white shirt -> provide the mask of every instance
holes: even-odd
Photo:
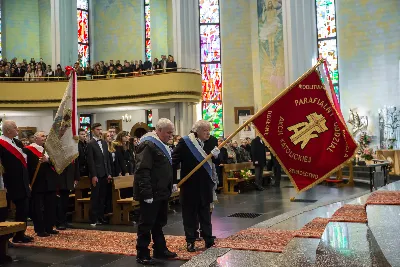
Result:
[[[96,141],[100,148],[103,154],[104,154],[103,148],[102,145],[101,139],[98,138],[94,136],[93,139]]]

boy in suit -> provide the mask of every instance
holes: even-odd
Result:
[[[91,226],[95,227],[97,225],[104,223],[103,218],[104,214],[106,190],[108,181],[112,179],[111,174],[111,165],[107,142],[101,139],[102,133],[102,126],[99,122],[92,125],[92,130],[93,138],[89,142],[87,146],[87,161],[89,172],[89,177],[91,180],[91,215],[90,213]]]

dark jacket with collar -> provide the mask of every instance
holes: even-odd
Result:
[[[4,147],[0,145],[0,157],[1,163],[4,168],[3,178],[4,184],[7,190],[7,195],[10,200],[15,200],[25,198],[30,196],[29,179],[29,175],[27,167],[24,166],[20,160]],[[23,148],[22,142],[17,139],[13,139],[15,143],[19,148]]]
[[[266,148],[264,142],[261,142],[261,140],[259,136],[256,137],[256,138],[252,140],[251,145],[251,158],[255,166],[256,165],[263,167],[266,165]],[[255,163],[256,161],[257,163],[257,164]]]
[[[112,174],[110,159],[110,156],[108,150],[108,146],[106,141],[100,139],[98,143],[95,139],[91,139],[87,146],[87,161],[89,173],[89,177],[92,178],[96,176],[98,178],[106,177]],[[100,142],[103,149],[101,150],[99,145]]]
[[[41,163],[39,170],[34,183],[32,187],[32,192],[37,193],[51,192],[56,191],[57,179],[58,175],[55,170],[49,158],[48,162]],[[39,157],[29,150],[25,148],[24,151],[27,155],[28,165],[28,170],[30,179],[30,183],[32,183],[33,177],[36,169],[39,162]]]
[[[139,200],[151,199],[158,200],[165,200],[169,198],[172,192],[173,178],[173,170],[168,158],[160,148],[150,141],[144,141],[138,146],[137,151],[135,164],[134,185],[133,184],[134,192],[134,199]]]

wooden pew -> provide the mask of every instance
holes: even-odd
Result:
[[[133,189],[133,184],[134,178],[133,174],[128,176],[121,176],[113,178],[112,193],[112,197],[113,213],[111,217],[111,224],[130,224],[129,216],[130,212],[134,210],[139,208],[139,202],[134,200],[133,201],[133,197],[127,198],[121,198],[120,189],[131,188]]]
[[[75,188],[75,211],[73,217],[73,221],[76,222],[89,222],[90,198],[91,197],[87,195],[87,191],[90,190],[91,186],[91,182],[88,176],[83,176],[78,183]]]
[[[241,163],[229,164],[224,164],[222,169],[223,179],[223,193],[226,194],[235,195],[239,192],[235,192],[234,189],[235,185],[246,180],[254,180],[255,176],[253,175],[246,179],[242,178],[238,178],[228,177],[229,173],[231,172],[235,172],[247,169],[251,170],[255,168],[252,162],[245,162]],[[263,177],[266,177],[271,176],[272,172],[268,171],[263,171]]]
[[[0,263],[3,263],[10,260],[11,259],[7,256],[8,246],[8,240],[10,237],[9,235],[26,229],[26,224],[23,222],[0,222]],[[4,190],[0,190],[0,208],[7,208],[6,190],[2,189]]]

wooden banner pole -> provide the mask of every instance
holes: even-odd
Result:
[[[33,178],[30,185],[30,188],[32,191],[32,187],[37,177],[37,175],[41,165],[40,158],[36,168]],[[46,150],[45,146],[44,149],[42,153],[42,158],[45,154]]]

